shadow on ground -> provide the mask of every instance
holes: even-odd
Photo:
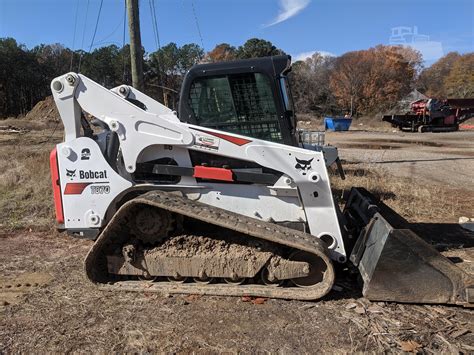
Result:
[[[411,229],[427,242],[431,244],[439,251],[443,251],[454,248],[469,248],[474,247],[474,233],[460,227],[459,224],[453,223],[415,223],[407,225]]]

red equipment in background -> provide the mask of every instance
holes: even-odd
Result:
[[[470,98],[466,99],[454,99],[440,100],[432,98],[418,100],[411,103],[411,111],[404,115],[384,115],[381,120],[391,123],[393,127],[398,127],[401,131],[422,132],[432,132],[457,131],[461,123],[473,117],[474,117],[474,99]]]

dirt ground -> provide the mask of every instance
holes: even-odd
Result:
[[[379,302],[371,303],[362,298],[354,280],[340,276],[331,294],[317,302],[270,300],[254,300],[226,297],[173,296],[168,295],[102,292],[84,279],[82,262],[92,242],[72,238],[54,231],[47,225],[34,225],[34,219],[53,222],[47,186],[40,186],[26,194],[11,195],[14,190],[39,179],[47,179],[47,153],[62,135],[51,127],[48,131],[23,133],[0,132],[0,164],[9,175],[0,175],[0,192],[10,200],[19,195],[21,202],[2,201],[0,246],[0,353],[57,351],[114,352],[250,352],[313,353],[319,351],[342,353],[361,351],[395,351],[459,353],[474,353],[474,319],[472,310],[459,307],[397,304]],[[411,181],[420,189],[419,181],[434,183],[426,189],[443,195],[413,197],[418,204],[398,211],[410,221],[410,226],[423,237],[435,238],[433,244],[446,255],[462,259],[465,270],[472,271],[474,263],[474,234],[459,228],[456,218],[459,214],[473,217],[474,134],[470,132],[435,134],[374,133],[360,131],[327,134],[326,141],[340,147],[340,154],[348,171],[347,186],[363,182],[383,186],[383,194],[396,210],[406,197],[406,184]],[[398,180],[402,185],[380,184],[380,177]],[[381,171],[383,175],[369,175],[367,169]],[[432,214],[417,212],[425,204]],[[21,162],[11,163],[13,154]],[[25,177],[30,169],[36,172],[30,177]],[[443,214],[442,205],[450,212]],[[32,201],[39,207],[31,208]],[[335,190],[340,188],[335,181]],[[420,142],[436,143],[440,146]]]
[[[346,132],[330,132],[326,134],[326,142],[337,147],[341,158],[349,164],[361,163],[371,167],[376,166],[386,169],[392,175],[412,179],[425,184],[433,184],[444,187],[464,189],[474,198],[474,130],[443,133],[426,133],[382,132],[358,131],[354,130]]]

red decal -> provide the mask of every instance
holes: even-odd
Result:
[[[228,181],[232,182],[233,181],[232,170],[221,168],[208,167],[200,166],[195,166],[194,169],[194,173],[193,177],[198,178],[208,179],[215,180]]]
[[[207,131],[194,128],[193,129],[212,135],[230,142],[239,146],[240,146],[244,145],[253,141],[246,139],[232,136],[220,133],[212,132]]]
[[[50,167],[53,192],[55,208],[56,219],[58,223],[64,223],[64,219],[62,201],[60,187],[59,173],[58,169],[57,154],[56,147],[50,152]]]
[[[66,195],[77,195],[82,194],[83,190],[92,183],[67,183],[65,188],[64,193]]]

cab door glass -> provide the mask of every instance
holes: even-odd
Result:
[[[192,110],[200,125],[206,126],[225,122],[229,122],[235,119],[236,113],[229,84],[227,77],[215,77],[213,78],[207,78],[199,79],[193,82],[190,92],[189,102]]]
[[[241,74],[232,74],[223,76],[198,78],[192,83],[188,102],[195,116],[198,125],[204,126],[266,140],[281,142],[282,138],[277,111],[269,79],[261,73],[243,73]]]

